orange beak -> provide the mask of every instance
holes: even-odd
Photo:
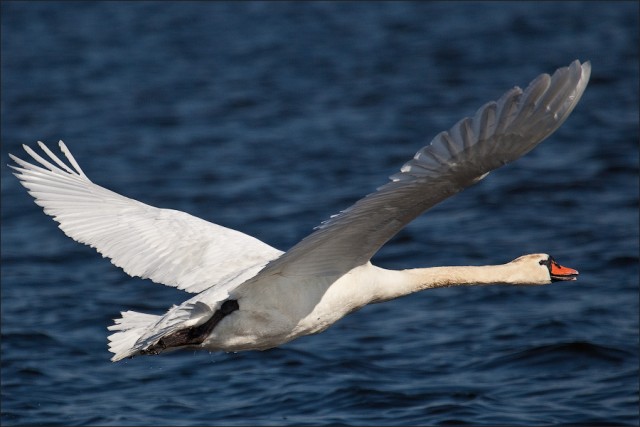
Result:
[[[552,281],[573,281],[577,280],[577,276],[579,275],[579,271],[566,267],[562,266],[556,262],[551,258],[549,268]]]

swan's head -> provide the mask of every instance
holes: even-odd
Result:
[[[514,260],[510,263],[515,265],[518,272],[522,275],[521,284],[543,285],[558,281],[576,281],[579,271],[558,264],[549,254],[531,254],[522,256]]]

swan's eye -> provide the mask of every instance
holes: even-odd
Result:
[[[540,260],[539,263],[541,265],[546,265],[549,269],[552,261],[550,256],[548,259],[544,260]]]

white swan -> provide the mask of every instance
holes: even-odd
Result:
[[[590,75],[590,64],[576,61],[551,75],[541,74],[523,92],[518,86],[505,93],[498,101],[487,103],[471,118],[462,119],[448,131],[439,134],[382,187],[320,225],[313,233],[284,253],[252,237],[175,210],[159,209],[107,190],[89,180],[61,140],[59,146],[71,165],[65,164],[41,142],[37,143],[55,165],[24,145],[25,151],[43,167],[32,164],[11,155],[17,176],[46,214],[53,216],[68,237],[95,248],[129,274],[197,294],[161,316],[127,311],[109,329],[116,332],[109,336],[112,361],[179,348],[200,348],[230,351],[272,348],[304,335],[321,332],[347,314],[373,302],[380,302],[428,288],[458,285],[497,284],[544,285],[556,280],[575,280],[579,272],[559,265],[547,254],[525,255],[503,265],[468,267],[442,267],[392,271],[373,266],[369,261],[382,245],[422,212],[486,176],[489,172],[524,155],[552,133],[564,122],[582,96]]]

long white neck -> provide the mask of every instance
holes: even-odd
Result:
[[[287,340],[302,335],[322,331],[342,317],[368,304],[389,300],[426,289],[439,287],[499,284],[514,285],[540,285],[550,283],[550,275],[546,265],[539,263],[549,257],[542,258],[540,254],[523,256],[506,264],[499,265],[421,268],[397,271],[380,268],[368,263],[355,268],[334,281],[330,278],[323,282],[312,280],[302,294],[289,291],[276,293],[280,305],[285,296],[292,296],[289,306],[299,308],[300,312],[295,317],[296,327],[287,334]],[[264,305],[264,300],[275,293],[270,291],[266,297],[260,299],[260,305]],[[300,289],[300,283],[296,282],[294,289]]]
[[[523,284],[523,277],[518,268],[511,263],[499,265],[477,266],[461,266],[422,268],[403,270],[388,270],[370,265],[370,280],[372,302],[385,301],[425,289],[442,287],[499,284],[505,284],[512,285]]]

